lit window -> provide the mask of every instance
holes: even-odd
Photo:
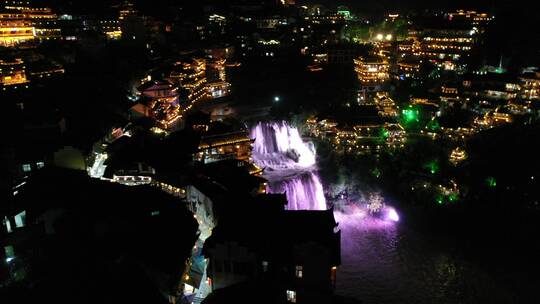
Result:
[[[267,272],[268,271],[268,267],[269,263],[266,261],[262,261],[262,264],[263,272]]]
[[[296,303],[296,291],[288,290],[286,292],[287,297],[287,301],[292,303]]]
[[[26,172],[30,172],[31,170],[31,165],[29,164],[23,164],[22,167],[23,171]]]
[[[13,232],[12,231],[11,224],[8,218],[6,216],[3,221],[4,225],[6,228],[7,233]]]
[[[301,266],[296,266],[295,269],[295,276],[298,278],[302,278],[303,276],[303,267]]]
[[[37,162],[36,165],[37,168],[39,169],[43,168],[45,164],[43,163],[45,162]]]
[[[27,211],[23,211],[21,212],[15,216],[15,226],[18,228],[24,227],[25,226],[26,212]]]

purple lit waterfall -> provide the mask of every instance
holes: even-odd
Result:
[[[288,201],[287,210],[323,210],[327,208],[322,185],[316,172],[315,159],[316,161],[314,145],[303,141],[297,128],[291,126],[285,122],[260,122],[251,130],[251,135],[255,140],[253,154],[253,159],[258,166],[265,168],[265,178],[269,180],[268,193],[285,193]]]

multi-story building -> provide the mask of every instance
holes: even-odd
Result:
[[[439,66],[447,70],[459,70],[463,68],[458,62],[468,55],[474,45],[476,32],[470,28],[440,27],[438,28],[427,28],[420,31],[420,36],[416,38],[420,43],[420,48],[415,50],[413,54],[419,57],[424,58]]]
[[[50,8],[44,7],[38,7],[27,1],[5,1],[0,9],[0,45],[7,46],[12,46],[37,39],[41,41],[61,38],[61,30],[57,23],[58,17]]]
[[[210,59],[206,60],[206,73],[207,81],[210,83],[215,82],[226,81],[226,71],[225,67],[226,59]]]
[[[173,68],[170,74],[169,78],[181,88],[181,102],[191,104],[196,102],[206,97],[207,95],[207,89],[206,85],[207,81],[206,72],[206,61],[201,58],[190,58],[188,59],[180,60],[174,63]]]
[[[411,59],[406,59],[400,60],[397,64],[397,78],[401,80],[411,78],[418,78],[420,72],[421,64],[421,60],[410,58]]]
[[[484,12],[480,12],[469,10],[463,10],[461,9],[454,12],[448,13],[448,18],[453,22],[461,22],[466,23],[483,30],[493,21],[494,17],[493,15]]]
[[[520,95],[523,99],[530,100],[536,100],[540,99],[540,72],[535,72],[533,73],[526,73],[519,76],[519,79],[521,88]]]
[[[99,27],[101,32],[106,35],[108,39],[112,39],[114,40],[119,39],[123,36],[122,35],[121,25],[119,20],[101,20],[99,23]]]
[[[206,83],[207,91],[207,96],[210,98],[218,98],[223,97],[229,95],[231,85],[226,80],[226,68],[225,64],[227,59],[210,59],[206,61],[206,69],[207,85]]]
[[[389,79],[389,63],[384,59],[376,57],[364,58],[366,57],[360,57],[354,60],[355,68],[357,75],[362,87],[367,88],[370,90],[378,90],[383,83]]]
[[[29,80],[27,79],[26,72],[26,68],[23,60],[19,58],[14,59],[0,59],[0,86],[4,91],[10,88],[27,88]]]
[[[331,303],[335,286],[337,269],[340,264],[340,231],[336,231],[337,224],[334,218],[332,210],[316,211],[285,211],[281,199],[265,199],[257,197],[249,208],[250,214],[264,214],[264,216],[251,216],[239,218],[234,214],[223,218],[205,243],[203,254],[208,260],[207,277],[211,279],[212,289],[224,288],[248,282],[253,283],[254,293],[265,291],[264,294],[269,294],[279,303]],[[237,214],[246,214],[246,210]]]
[[[214,135],[206,136],[202,136],[197,152],[194,156],[194,160],[204,163],[209,163],[225,159],[235,159],[248,161],[250,159],[251,155],[252,144],[254,140],[249,137],[249,133],[244,130],[234,132]]]
[[[24,18],[24,14],[17,11],[11,10],[0,10],[0,46],[9,47],[28,42],[34,40],[36,36],[36,30],[32,23]]]

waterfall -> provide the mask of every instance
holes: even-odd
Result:
[[[316,156],[315,149],[312,143],[307,143],[303,141],[297,128],[291,126],[285,122],[260,122],[251,130],[251,135],[255,140],[253,154],[253,159],[258,166],[265,168],[265,177],[269,180],[268,193],[285,193],[288,201],[287,210],[326,210],[326,202],[321,182],[316,171]]]

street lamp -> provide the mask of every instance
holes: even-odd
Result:
[[[279,96],[275,96],[274,98],[274,102],[276,102],[276,103],[280,101],[280,97]]]

